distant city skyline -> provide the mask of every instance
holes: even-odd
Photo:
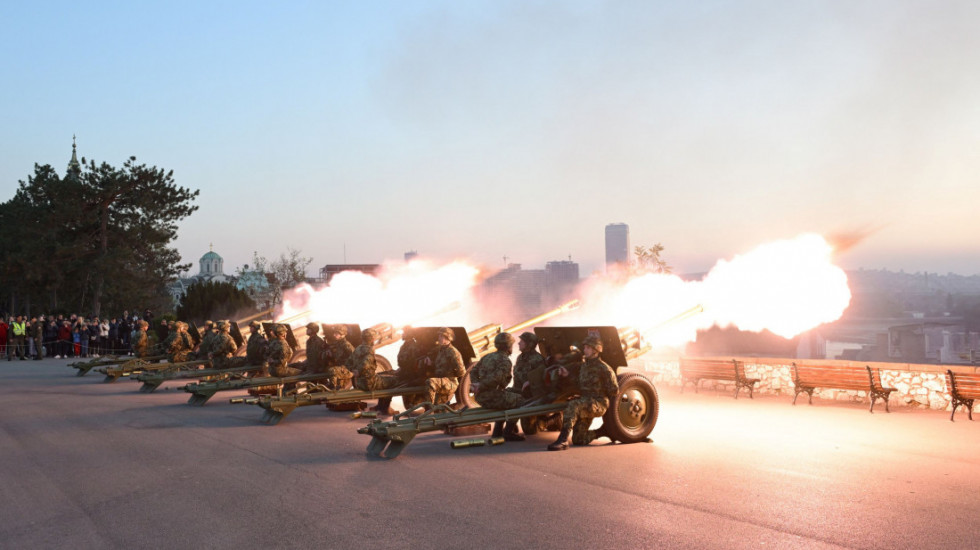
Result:
[[[205,3],[15,3],[5,6],[0,35],[6,86],[0,87],[0,200],[9,200],[37,162],[64,172],[76,134],[79,156],[120,167],[128,157],[172,171],[177,185],[200,190],[199,210],[181,224],[175,244],[185,263],[194,264],[212,242],[230,270],[252,261],[253,251],[272,260],[291,246],[314,260],[312,265],[394,262],[413,249],[422,257],[445,261],[460,258],[497,270],[510,261],[536,267],[571,256],[585,276],[604,269],[603,227],[612,221],[629,224],[631,246],[663,243],[665,257],[677,273],[700,272],[764,243],[812,232],[827,235],[877,229],[837,258],[840,267],[980,275],[979,173],[980,97],[980,2],[893,1],[693,4],[600,2],[438,1],[428,2],[340,2],[225,5]]]

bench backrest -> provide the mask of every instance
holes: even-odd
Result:
[[[733,360],[705,359],[693,359],[681,357],[679,362],[681,373],[687,376],[694,376],[701,375],[705,377],[717,378],[734,379],[741,362]]]
[[[948,369],[946,373],[947,388],[950,393],[954,393],[963,398],[973,399],[980,398],[980,374],[962,373],[955,373]]]
[[[794,380],[798,384],[818,386],[822,384],[830,387],[835,385],[842,386],[850,386],[871,388],[874,382],[876,387],[880,387],[880,379],[876,380],[869,366],[858,367],[831,365],[799,365],[793,362],[794,374]]]

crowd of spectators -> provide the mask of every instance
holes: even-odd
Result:
[[[147,309],[141,316],[124,311],[121,317],[96,317],[86,318],[73,314],[67,317],[63,315],[42,315],[31,317],[4,315],[0,316],[0,358],[6,357],[8,361],[18,358],[24,360],[32,358],[38,360],[44,357],[65,358],[82,358],[129,354],[131,334],[139,320],[146,320],[153,327],[153,313]]]

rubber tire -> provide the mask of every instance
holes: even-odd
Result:
[[[379,355],[375,355],[376,362],[378,366],[383,371],[388,372],[392,371],[392,366],[388,359],[383,356]]]
[[[647,377],[639,373],[625,373],[618,376],[619,391],[615,400],[610,405],[603,417],[603,424],[606,432],[613,441],[619,441],[625,443],[632,443],[645,441],[656,425],[659,413],[659,400],[656,388]]]

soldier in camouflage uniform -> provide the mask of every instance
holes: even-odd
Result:
[[[194,346],[193,341],[187,331],[188,325],[183,322],[176,322],[176,334],[174,339],[167,348],[168,360],[173,363],[182,362],[190,360]]]
[[[142,320],[137,323],[136,328],[132,333],[130,338],[132,351],[137,358],[143,358],[147,356],[149,349],[147,333],[148,323]]]
[[[441,327],[437,333],[436,346],[433,351],[434,358],[430,356],[423,359],[426,366],[431,368],[432,376],[426,379],[425,383],[427,400],[434,405],[448,403],[451,399],[458,386],[459,378],[465,375],[465,369],[460,353],[452,344],[454,336],[453,331],[446,327]]]
[[[211,354],[211,359],[213,367],[219,369],[227,369],[242,366],[246,363],[246,358],[242,357],[234,357],[234,353],[237,351],[237,346],[230,334],[230,322],[226,320],[217,322],[218,332],[216,336],[212,339]]]
[[[328,366],[326,372],[328,376],[327,384],[335,390],[348,388],[354,376],[347,366],[355,349],[346,338],[347,330],[346,325],[338,324],[329,326],[328,336],[329,340],[326,356]]]
[[[168,325],[168,332],[162,343],[159,344],[160,349],[165,352],[167,351],[174,340],[177,336],[177,331],[175,321],[170,321]]]
[[[580,365],[577,382],[579,397],[569,401],[563,414],[563,425],[557,440],[547,447],[549,451],[567,450],[568,446],[568,437],[571,432],[573,445],[587,445],[593,440],[604,435],[603,430],[589,430],[592,419],[604,415],[609,405],[610,397],[618,393],[619,388],[614,370],[599,357],[603,347],[601,339],[595,336],[587,336],[583,342],[583,355],[586,361]],[[563,367],[558,369],[559,376],[568,376],[568,370]]]
[[[537,336],[531,332],[525,332],[520,335],[518,345],[520,352],[513,369],[514,383],[513,388],[525,397],[535,399],[542,397],[547,393],[547,389],[542,382],[546,366],[545,358],[536,350],[538,342]]]
[[[402,332],[403,343],[399,350],[397,357],[398,369],[394,372],[400,384],[410,386],[419,386],[424,385],[426,377],[424,370],[419,363],[423,356],[421,344],[412,336],[410,327],[405,326]],[[402,395],[402,401],[407,410],[424,401],[424,396],[420,394]]]
[[[202,338],[197,350],[197,358],[207,360],[209,359],[213,348],[213,343],[217,333],[217,327],[211,320],[206,320]]]
[[[503,332],[494,338],[494,343],[496,351],[482,358],[470,371],[471,381],[478,383],[475,399],[483,407],[494,409],[510,409],[520,407],[524,400],[523,396],[516,390],[507,387],[511,380],[512,364],[510,360],[514,343],[514,338],[511,334]],[[507,441],[521,441],[525,439],[522,435],[517,432],[517,420],[511,420],[506,422],[506,429],[503,421],[496,421],[492,437],[504,436]]]
[[[311,322],[306,327],[307,340],[306,343],[306,360],[294,364],[294,367],[306,373],[320,373],[325,371],[327,367],[326,361],[327,345],[319,335],[320,327],[317,323]]]
[[[257,321],[253,321],[249,324],[250,330],[250,335],[247,342],[246,351],[246,356],[247,364],[252,365],[261,366],[262,368],[258,374],[260,376],[268,376],[268,368],[266,364],[266,354],[269,343],[265,336],[261,331],[261,324]]]
[[[283,325],[276,325],[274,332],[274,337],[269,343],[267,350],[267,358],[269,370],[274,377],[283,377],[297,375],[302,372],[297,369],[288,366],[288,362],[294,352],[286,340],[287,327]]]
[[[365,391],[373,391],[390,388],[396,386],[398,381],[395,375],[391,373],[380,371],[375,356],[374,347],[378,337],[375,330],[368,328],[361,332],[361,344],[355,349],[348,363],[349,368],[356,376],[354,383],[356,388]],[[378,404],[375,408],[381,415],[390,415],[395,413],[390,407],[391,397],[379,399]]]

